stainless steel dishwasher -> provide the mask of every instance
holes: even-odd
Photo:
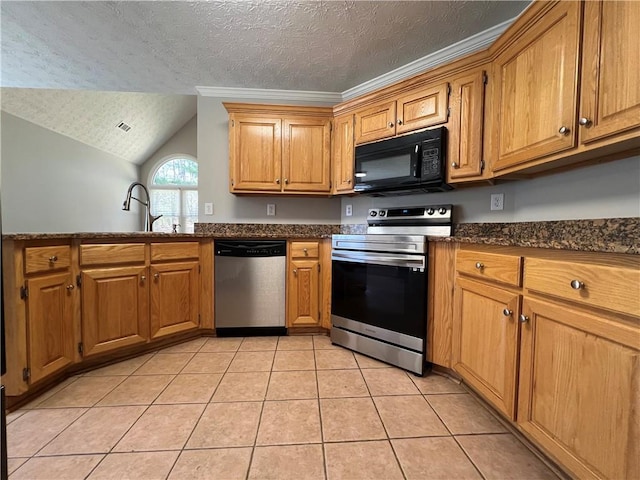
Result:
[[[286,240],[240,240],[226,241],[215,241],[214,282],[215,308],[215,323],[217,336],[286,335],[286,298],[285,294],[286,264]]]

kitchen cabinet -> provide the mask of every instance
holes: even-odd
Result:
[[[150,335],[152,339],[198,328],[199,324],[199,302],[200,278],[198,257],[199,253],[199,246],[197,242],[151,243],[150,292]]]
[[[271,105],[225,104],[229,117],[230,191],[234,193],[249,193],[253,192],[302,194],[309,193],[331,193],[331,131],[332,109],[313,107],[294,107]]]
[[[491,403],[511,420],[515,420],[515,406],[516,392],[519,325],[517,319],[520,309],[520,295],[519,291],[496,285],[492,282],[514,283],[519,281],[521,262],[519,256],[494,254],[464,250],[459,250],[456,262],[457,271],[454,310],[453,367],[467,382],[475,388]],[[465,275],[482,279],[482,281],[468,279]]]
[[[354,136],[354,114],[338,115],[334,121],[333,156],[332,162],[333,172],[333,181],[332,194],[352,193],[354,186],[354,169],[355,159]]]
[[[377,140],[440,124],[446,123],[448,118],[448,103],[449,87],[447,82],[433,86],[419,87],[408,91],[393,98],[362,109],[355,112],[355,143],[359,144]]]
[[[287,304],[287,327],[320,327],[322,322],[321,309],[321,279],[320,253],[321,245],[319,241],[293,241],[289,243],[288,253]]]

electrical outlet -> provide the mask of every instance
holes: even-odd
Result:
[[[491,209],[492,211],[503,210],[504,208],[504,196],[503,192],[498,194],[491,194]]]
[[[267,204],[267,216],[275,216],[276,214],[276,205],[274,204]]]
[[[352,206],[351,204],[347,204],[345,208],[345,215],[348,216],[352,216]]]
[[[204,214],[207,215],[213,215],[213,203],[206,203],[204,204],[205,210]]]

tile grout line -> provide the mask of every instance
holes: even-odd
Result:
[[[319,413],[320,428],[321,438],[321,451],[322,457],[324,478],[328,480],[328,470],[326,454],[325,449],[325,443],[322,414],[320,393],[319,382],[317,372],[317,361],[315,353],[316,353],[314,336],[312,336],[313,355],[314,365],[314,374],[316,382],[317,401]]]

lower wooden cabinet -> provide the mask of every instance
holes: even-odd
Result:
[[[580,478],[632,479],[640,477],[640,338],[637,328],[574,308],[536,299],[525,298],[522,311],[526,322],[522,325],[518,414],[518,426]]]
[[[519,328],[517,317],[519,311],[520,295],[508,290],[459,277],[456,283],[454,315],[453,368],[499,410],[511,419],[515,419],[515,408]]]
[[[150,298],[151,307],[150,312],[150,333],[152,339],[189,330],[199,328],[199,264],[196,260],[188,262],[175,262],[150,266],[151,277]]]
[[[321,309],[321,286],[320,241],[296,241],[289,243],[288,254],[287,304],[287,327],[320,327],[322,322]]]
[[[73,291],[75,287],[70,272],[61,272],[31,278],[26,281],[26,286],[28,293],[26,313],[27,321],[27,355],[28,364],[25,379],[31,384],[59,371],[74,362],[75,343],[73,329]]]
[[[108,352],[119,348],[147,342],[149,335],[149,320],[147,268],[143,266],[132,266],[128,267],[107,268],[83,271],[81,275],[82,319],[82,353],[85,357]]]

